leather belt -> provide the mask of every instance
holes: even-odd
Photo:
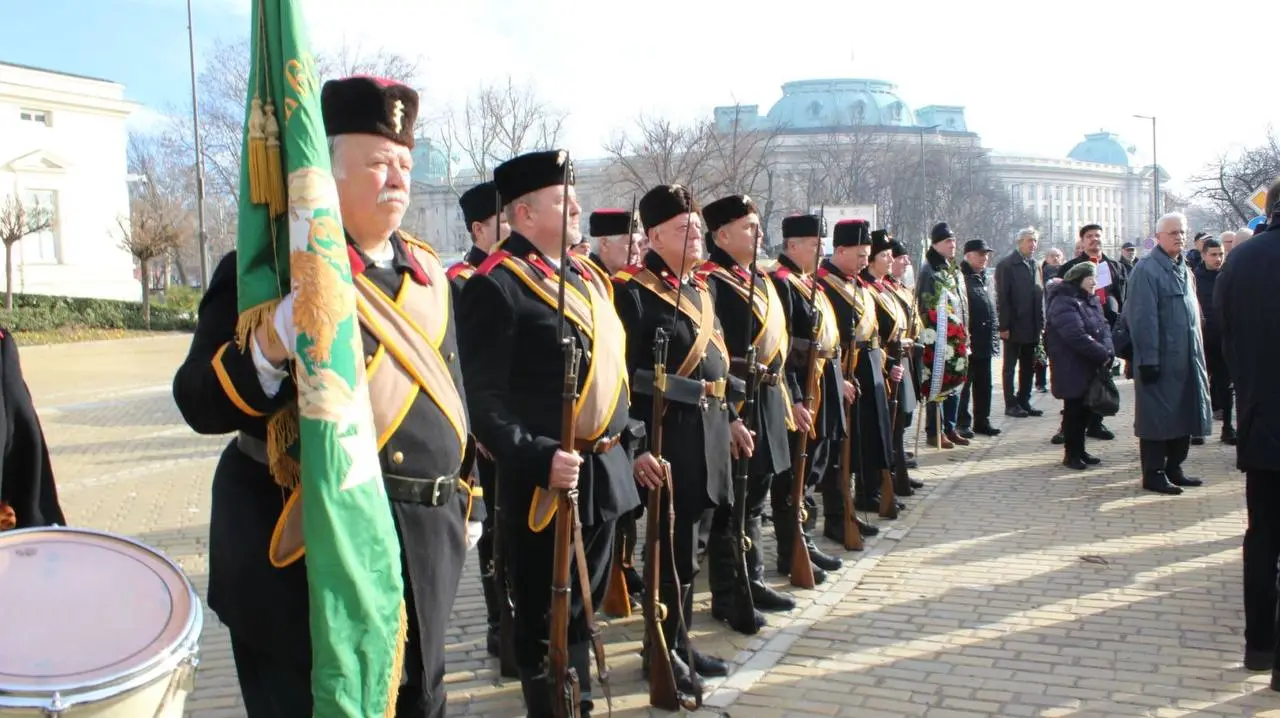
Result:
[[[741,379],[732,376],[712,381],[699,380],[682,377],[672,374],[666,374],[667,387],[663,395],[671,401],[683,404],[705,406],[710,398],[723,401],[727,398],[745,398],[745,384]],[[636,370],[631,383],[634,393],[652,396],[655,376],[653,370]]]
[[[384,483],[388,496],[393,500],[430,506],[444,505],[454,497],[458,489],[459,478],[455,476],[440,477],[432,479],[420,479],[388,474],[383,474]],[[248,457],[264,465],[268,464],[267,442],[240,431],[236,438],[237,448]]]
[[[778,384],[780,379],[778,372],[770,371],[766,365],[757,363],[756,370],[757,374],[756,376],[758,384],[764,386],[774,386]],[[731,367],[733,372],[736,377],[746,381],[747,368],[745,359],[736,358],[731,361]]]
[[[449,502],[454,496],[458,489],[459,480],[457,476],[445,476],[432,479],[421,479],[388,474],[384,474],[384,481],[387,493],[390,499],[407,503],[412,503],[430,506],[440,506]]]
[[[858,341],[854,343],[855,348],[861,351],[876,350],[881,348],[879,337],[875,337],[868,341]]]
[[[807,354],[811,340],[806,338],[791,337],[791,357],[798,358],[802,362],[807,358]],[[823,349],[820,347],[817,353],[819,358],[824,359],[831,359],[837,356],[838,349]]]
[[[623,435],[619,434],[611,437],[603,437],[595,441],[580,439],[576,439],[574,445],[575,450],[581,453],[598,454],[604,454],[611,450],[622,441]]]

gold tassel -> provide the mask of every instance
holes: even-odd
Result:
[[[267,427],[267,445],[269,470],[276,483],[282,487],[291,490],[298,486],[300,479],[300,463],[286,452],[288,447],[297,441],[299,433],[297,406],[296,402],[279,411],[270,418]]]
[[[266,196],[265,200],[269,207],[270,216],[275,219],[285,212],[285,190],[281,157],[280,130],[273,104],[269,99],[264,106],[265,130],[266,140],[265,144],[267,175]]]
[[[266,144],[265,123],[261,99],[255,97],[252,101],[248,121],[249,143],[249,181],[251,202],[255,204],[265,204],[267,200],[266,186],[268,166],[268,156]]]
[[[266,323],[270,324],[273,320],[275,311],[279,303],[280,299],[273,299],[241,312],[238,318],[235,332],[237,348],[242,352],[247,350],[249,337],[259,325]]]
[[[395,641],[395,653],[391,673],[389,677],[388,703],[386,709],[385,718],[395,718],[397,701],[403,674],[405,651],[405,645],[407,641],[407,622],[406,603],[402,600],[400,604],[399,615],[399,624]]]

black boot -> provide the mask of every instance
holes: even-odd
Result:
[[[745,635],[755,635],[766,623],[764,616],[752,607],[738,606],[736,564],[738,560],[735,544],[737,537],[727,528],[714,530],[709,538],[706,558],[709,584],[711,592],[711,611],[712,617],[725,623],[734,630]]]
[[[1235,430],[1230,424],[1224,424],[1222,430],[1220,439],[1222,443],[1233,446],[1238,444],[1238,438]]]
[[[1183,493],[1182,489],[1170,482],[1166,474],[1163,470],[1143,474],[1142,486],[1145,490],[1168,495],[1178,495]]]
[[[708,677],[720,677],[728,675],[728,664],[719,658],[708,654],[703,654],[694,649],[693,651],[688,651],[692,656],[694,670],[701,676]],[[691,628],[693,613],[693,589],[692,584],[685,584],[681,586],[683,602],[682,610],[684,619],[684,624],[687,630]]]
[[[792,543],[795,534],[796,524],[793,510],[788,507],[780,508],[774,505],[774,525],[777,548],[776,561],[776,569],[780,575],[789,576],[791,569]],[[826,579],[826,571],[814,564],[813,569],[815,584],[821,585]]]
[[[838,570],[843,567],[843,563],[842,559],[828,555],[823,552],[818,548],[810,537],[806,534],[804,538],[810,559],[815,566],[828,572]]]
[[[627,583],[628,592],[633,596],[644,595],[644,584],[641,576],[634,566],[635,550],[637,543],[638,532],[637,527],[637,518],[634,514],[623,517],[618,524],[618,539],[622,544],[622,555],[623,573]]]
[[[752,598],[755,608],[761,611],[786,611],[795,608],[796,601],[788,595],[774,590],[764,582],[763,551],[761,542],[762,522],[760,516],[747,519],[747,535],[750,542],[750,548],[746,554],[747,571],[750,582]]]
[[[816,528],[816,524],[818,513],[818,508],[816,500],[811,492],[807,492],[804,500],[806,511],[806,516],[803,523],[805,532],[812,533]]]
[[[500,655],[500,638],[499,627],[500,615],[499,611],[500,605],[494,577],[490,574],[484,573],[481,578],[483,595],[486,608],[487,629],[486,640],[486,649],[489,655],[496,657]]]
[[[529,669],[522,666],[519,670],[519,676],[528,718],[555,718],[556,713],[553,709],[551,698],[551,687],[547,672],[543,669]]]
[[[1175,467],[1171,466],[1166,469],[1166,475],[1169,482],[1175,486],[1184,487],[1198,487],[1203,485],[1203,481],[1199,478],[1189,477],[1184,474],[1180,466]]]
[[[682,601],[676,597],[677,585],[664,580],[660,585],[660,600],[666,611],[666,617],[661,626],[666,643],[678,692],[687,696],[700,694],[700,684],[690,665],[690,657],[687,653],[687,644],[680,629],[682,614]],[[642,667],[648,677],[648,646],[645,646]],[[691,592],[686,589],[685,594],[691,596]]]

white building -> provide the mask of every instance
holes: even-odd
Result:
[[[1103,227],[1105,252],[1116,254],[1121,243],[1128,241],[1138,244],[1152,233],[1153,208],[1152,166],[1135,166],[1131,149],[1123,146],[1116,135],[1103,131],[1086,136],[1065,159],[1008,155],[993,153],[989,155],[990,167],[1010,193],[1011,198],[1039,218],[1042,237],[1056,245],[1071,249],[1081,226],[1095,222]],[[1167,183],[1170,177],[1161,169],[1161,183]]]
[[[0,62],[0,204],[16,193],[27,206],[38,205],[52,211],[52,229],[25,237],[13,247],[13,277],[15,293],[139,300],[141,291],[131,255],[119,247],[118,218],[128,218],[126,118],[139,106],[124,99],[124,86],[118,83]]]

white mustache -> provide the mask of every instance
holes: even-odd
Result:
[[[384,204],[392,201],[396,201],[407,205],[409,201],[409,197],[408,193],[401,190],[383,190],[377,197],[377,204]]]

